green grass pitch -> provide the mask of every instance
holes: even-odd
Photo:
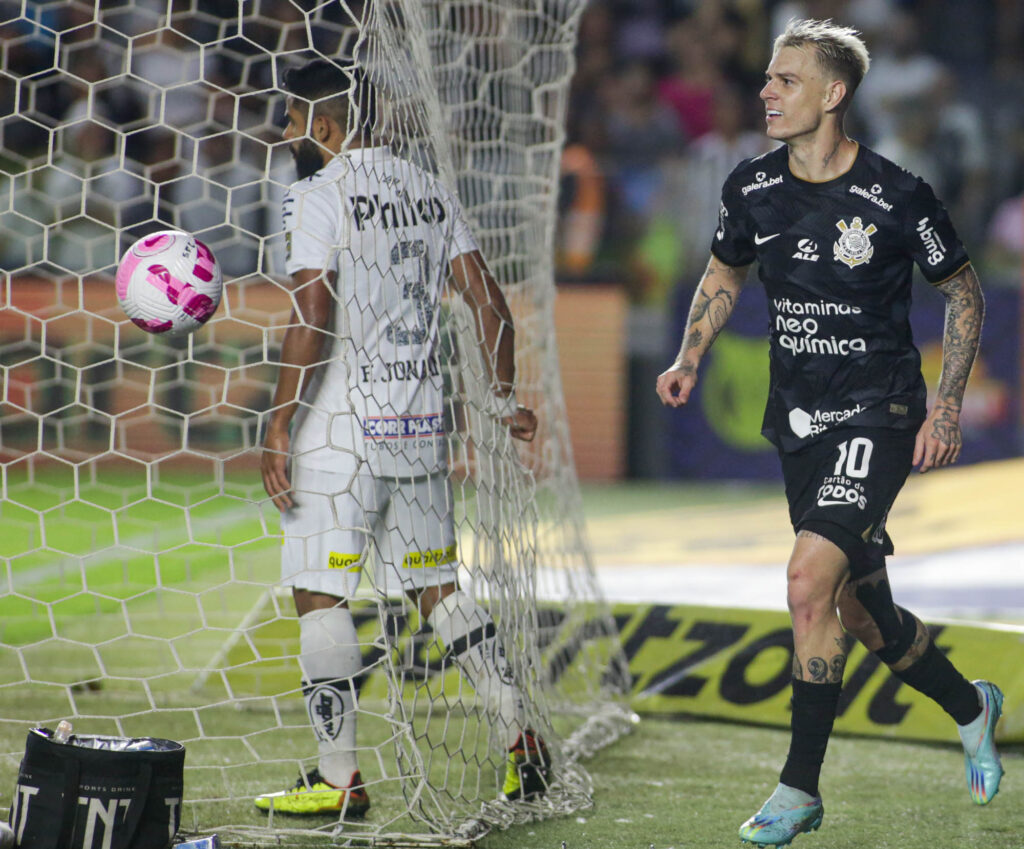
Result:
[[[603,849],[706,849],[710,847],[742,847],[737,835],[740,824],[755,811],[774,788],[788,745],[787,731],[697,720],[644,718],[632,734],[587,762],[595,783],[595,808],[580,814],[489,835],[480,842],[480,849],[562,849]],[[1024,752],[1020,748],[1002,753],[1007,774],[998,796],[985,808],[971,803],[963,776],[963,759],[960,747],[916,744],[838,736],[829,743],[821,787],[826,812],[821,830],[795,838],[794,849],[934,849],[938,847],[1001,849],[1024,846]]]
[[[276,574],[278,542],[270,535],[277,523],[247,504],[259,485],[252,480],[226,482],[227,498],[187,478],[167,475],[149,484],[118,476],[78,483],[79,500],[66,500],[72,482],[59,477],[30,481],[7,477],[9,500],[0,503],[0,556],[10,558],[5,591],[0,602],[0,746],[0,813],[7,813],[27,728],[74,712],[93,717],[85,731],[204,739],[189,747],[188,796],[218,800],[195,808],[201,822],[214,815],[234,824],[262,824],[247,796],[291,781],[298,744],[308,744],[301,701],[296,697],[272,722],[260,707],[240,711],[227,702],[203,706],[225,696],[216,680],[194,693],[195,672],[213,657]],[[703,721],[647,718],[626,738],[587,763],[595,781],[595,806],[578,814],[490,834],[479,842],[480,848],[606,849],[739,846],[736,830],[772,790],[789,740],[784,731]],[[826,813],[821,832],[796,838],[795,847],[922,849],[940,846],[1003,849],[1024,845],[1024,754],[1019,748],[1004,753],[1007,775],[999,796],[986,808],[975,807],[967,797],[959,748],[842,737],[831,742],[822,784]],[[392,819],[405,803],[370,762],[364,770],[376,781],[370,824]],[[605,489],[588,497],[588,512],[598,516],[623,505]],[[360,737],[384,737],[389,729],[383,719],[363,723]],[[23,660],[44,683],[24,685]],[[144,686],[133,680],[141,667],[153,678]],[[393,829],[415,831],[415,825],[396,818]],[[115,532],[110,511],[116,511],[119,548],[111,548]],[[338,845],[327,838],[292,845]],[[662,502],[663,491],[650,493],[651,506]],[[445,733],[459,734],[459,716]],[[243,760],[255,761],[249,768],[231,766]],[[101,690],[88,683],[103,678]],[[441,757],[430,768],[445,767]]]

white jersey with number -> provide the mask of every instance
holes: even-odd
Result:
[[[457,200],[433,176],[412,163],[392,155],[387,146],[352,150],[337,157],[313,176],[293,184],[282,203],[289,275],[305,269],[337,273],[333,347],[305,390],[292,441],[294,461],[303,466],[343,472],[355,471],[364,461],[373,474],[392,477],[429,474],[447,467],[439,339],[440,301],[452,258],[478,249]]]

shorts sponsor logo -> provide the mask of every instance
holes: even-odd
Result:
[[[793,301],[788,298],[775,298],[772,303],[776,311],[774,334],[780,346],[794,354],[806,353],[820,355],[833,355],[846,356],[853,352],[866,352],[866,341],[861,337],[824,336],[821,332],[821,324],[816,317],[847,316],[860,314],[862,309],[846,304],[822,301],[812,302]]]
[[[863,485],[855,482],[846,476],[838,475],[825,478],[817,493],[817,504],[822,507],[839,506],[856,506],[861,510],[866,509],[867,501]]]
[[[874,184],[869,190],[857,185],[852,185],[849,189],[849,193],[857,195],[869,201],[887,212],[891,212],[894,206],[885,200],[881,195],[882,187],[878,184]]]
[[[755,174],[755,181],[741,189],[742,195],[745,197],[751,192],[771,187],[782,183],[783,179],[782,175],[771,176],[770,179],[764,171],[760,171]]]
[[[789,422],[794,434],[801,438],[819,434],[828,430],[831,426],[845,421],[863,411],[859,402],[855,407],[839,410],[816,410],[812,415],[798,407],[789,412]]]
[[[360,560],[361,562],[361,554],[343,554],[335,552],[329,552],[327,569],[338,569],[356,572],[361,570]]]
[[[842,233],[834,244],[834,259],[843,263],[852,269],[859,265],[868,263],[873,255],[874,249],[869,238],[878,230],[874,224],[869,224],[865,229],[862,220],[859,216],[854,218],[849,225],[841,218],[837,223],[837,227]]]
[[[944,244],[930,223],[928,217],[924,217],[918,223],[916,228],[924,247],[927,252],[927,262],[933,266],[940,264],[946,257],[947,250]]]
[[[798,243],[798,251],[794,253],[792,258],[812,262],[817,262],[819,258],[818,250],[818,246],[815,241],[808,239],[801,239]]]
[[[434,414],[397,416],[391,417],[367,417],[363,422],[363,436],[370,439],[397,439],[416,438],[426,436],[444,436],[443,417],[441,413]]]
[[[453,543],[443,548],[407,553],[403,559],[402,568],[421,568],[445,565],[455,563],[457,556],[457,544]]]

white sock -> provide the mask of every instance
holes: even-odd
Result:
[[[506,730],[506,745],[511,746],[524,728],[524,709],[521,691],[514,681],[512,667],[496,634],[491,616],[464,592],[458,590],[436,604],[427,620],[437,637],[454,658],[463,675],[474,688]]]
[[[779,782],[769,801],[773,802],[776,809],[780,810],[798,807],[812,803],[816,799],[806,792],[797,788]]]
[[[328,783],[347,788],[357,768],[356,739],[357,680],[362,668],[361,654],[351,612],[347,608],[335,607],[313,611],[300,617],[300,665],[303,675],[303,687],[309,719],[318,741],[320,774]]]
[[[983,735],[987,721],[987,713],[984,709],[984,703],[982,694],[978,692],[979,702],[982,709],[978,716],[966,725],[957,725],[958,732],[965,751],[972,757],[977,754],[977,749]]]

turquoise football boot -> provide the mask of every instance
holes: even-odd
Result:
[[[965,776],[971,798],[978,805],[987,805],[998,792],[1000,781],[1004,773],[994,739],[995,729],[1002,712],[1003,694],[997,686],[985,680],[977,680],[972,682],[978,691],[983,713],[978,718],[967,726],[958,726],[965,753]]]
[[[759,846],[772,846],[781,847],[790,844],[795,836],[801,833],[818,830],[822,822],[824,812],[821,797],[814,797],[793,788],[780,784],[758,812],[741,826],[739,833],[741,841]]]

